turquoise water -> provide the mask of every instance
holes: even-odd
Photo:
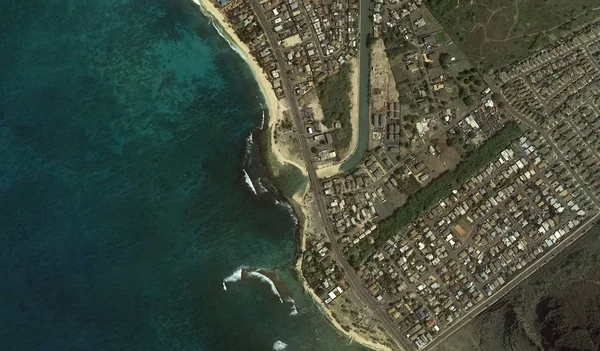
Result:
[[[271,350],[278,340],[288,345],[286,350],[325,350],[358,349],[328,325],[294,279],[290,270],[295,254],[294,221],[287,210],[262,190],[258,180],[267,183],[248,137],[263,119],[259,91],[246,65],[228,46],[192,2],[181,0],[38,1],[4,1],[0,13],[1,48],[0,58],[0,208],[0,346],[5,350]],[[294,299],[298,314],[290,315],[294,305],[275,296],[268,285],[257,279],[229,283],[225,292],[222,280],[241,266],[275,268]],[[244,181],[244,167],[253,180],[257,196]]]

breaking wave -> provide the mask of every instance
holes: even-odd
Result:
[[[244,164],[247,164],[249,161],[251,156],[252,150],[254,144],[253,139],[253,134],[252,131],[246,139],[246,145],[244,157]]]
[[[284,201],[275,200],[275,203],[284,207],[288,212],[292,218],[294,223],[294,225],[298,225],[299,222],[298,219],[291,206],[288,202]]]
[[[261,108],[262,110],[262,114],[261,123],[259,129],[259,130],[263,130],[265,123],[265,109],[262,103],[260,103]]]
[[[263,185],[260,176],[257,181],[259,191],[262,193],[264,193],[268,192],[268,189]]]
[[[251,191],[256,195],[257,195],[257,192],[252,181],[249,176],[245,169],[243,169],[244,179],[245,182]]]
[[[270,278],[265,275],[255,271],[248,272],[248,276],[257,278],[264,282],[269,284],[271,288],[271,290],[279,299],[282,304],[284,302],[283,301],[274,283]]]
[[[279,340],[277,340],[273,345],[273,351],[277,351],[284,350],[287,346],[287,344]]]
[[[286,301],[292,304],[292,309],[290,313],[290,316],[294,316],[298,314],[297,307],[296,307],[294,299],[290,297],[291,298],[286,298]]]
[[[223,288],[225,291],[227,290],[226,283],[233,283],[238,281],[241,280],[242,276],[242,270],[246,268],[244,267],[240,267],[230,275],[223,279],[222,284],[223,284]]]
[[[277,296],[280,302],[283,303],[283,301],[276,287],[274,282],[267,276],[257,271],[248,270],[248,268],[244,266],[240,267],[230,275],[223,279],[222,283],[223,285],[223,289],[227,292],[227,283],[232,283],[242,280],[244,273],[246,277],[253,277],[259,279],[264,282],[270,285],[271,290],[273,294]],[[290,298],[291,299],[286,299],[286,301],[294,303],[294,300]],[[293,308],[295,311],[295,304]]]
[[[229,45],[242,59],[246,60],[246,57],[242,51],[235,44],[228,36],[223,33],[219,25],[215,24],[215,21],[210,13],[204,9],[204,7],[200,2],[199,0],[193,0],[193,2],[197,4],[200,8],[202,13],[210,19],[210,22],[214,28],[215,28],[219,35],[227,41]]]

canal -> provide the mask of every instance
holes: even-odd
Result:
[[[357,147],[352,156],[345,161],[340,167],[340,171],[345,172],[353,169],[359,164],[368,148],[370,135],[370,130],[369,125],[370,121],[369,104],[369,78],[370,64],[369,49],[367,46],[367,39],[372,30],[371,22],[369,16],[369,10],[370,0],[360,0],[359,45],[359,126]]]

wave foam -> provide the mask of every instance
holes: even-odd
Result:
[[[290,316],[294,316],[298,314],[298,311],[293,298],[286,298],[286,301],[291,303],[292,305],[292,309],[290,313]]]
[[[230,275],[223,279],[222,284],[223,284],[223,288],[226,292],[227,290],[226,283],[232,283],[241,280],[242,276],[242,271],[244,268],[245,267],[240,267]]]
[[[292,207],[291,206],[288,202],[284,201],[275,200],[275,203],[284,207],[288,212],[292,218],[294,223],[294,225],[298,225],[299,222],[298,219],[295,214]]]
[[[257,195],[257,192],[252,181],[249,176],[245,169],[243,171],[244,176],[244,180],[246,184],[247,184],[249,188],[254,194],[255,195]]]
[[[262,117],[261,122],[259,129],[259,130],[263,130],[264,129],[265,119],[265,110],[261,102],[262,113]]]
[[[252,272],[248,272],[248,276],[254,277],[260,279],[260,280],[269,284],[271,288],[271,290],[279,299],[282,304],[284,302],[283,301],[274,283],[270,278],[265,275],[255,271],[250,271]]]
[[[277,340],[273,345],[273,351],[277,351],[284,350],[287,346],[287,344],[279,340]]]
[[[251,156],[252,148],[254,143],[253,142],[253,134],[252,131],[246,139],[246,145],[244,157],[244,164],[247,164]]]
[[[258,178],[257,182],[258,186],[259,189],[261,193],[267,193],[268,191],[268,190],[262,183],[261,178]]]
[[[208,12],[200,2],[199,0],[191,0],[195,3],[200,7],[202,13],[209,18],[210,23],[211,23],[221,37],[227,41],[229,45],[242,59],[246,60],[246,56],[244,54],[238,47],[228,36],[223,33],[219,25],[215,24],[215,20],[212,15]]]

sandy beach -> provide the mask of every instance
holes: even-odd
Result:
[[[374,350],[383,351],[393,351],[392,349],[384,345],[379,344],[367,339],[363,336],[351,330],[346,331],[333,315],[332,312],[314,292],[304,278],[302,271],[303,257],[302,252],[306,250],[306,239],[308,235],[313,235],[318,229],[312,219],[315,215],[312,202],[314,197],[308,186],[304,193],[295,195],[292,200],[296,203],[296,207],[300,209],[303,215],[304,220],[300,229],[300,253],[297,258],[296,267],[300,281],[304,289],[312,298],[328,321],[341,333],[354,341]]]
[[[283,114],[288,108],[285,99],[278,99],[268,78],[265,73],[251,53],[249,48],[244,42],[239,39],[234,30],[223,15],[212,1],[208,0],[193,0],[201,9],[204,14],[210,17],[223,37],[227,40],[237,53],[246,61],[254,76],[264,97],[266,105],[269,114],[268,123],[270,129],[271,149],[276,159],[282,164],[289,163],[300,169],[305,174],[307,174],[305,165],[293,159],[287,148],[276,140],[274,136],[277,123],[283,118]]]
[[[269,113],[269,126],[271,142],[271,150],[278,161],[283,164],[288,162],[299,168],[303,173],[307,174],[305,166],[294,160],[287,146],[277,141],[274,136],[279,121],[283,119],[287,106],[284,99],[277,99],[271,84],[261,67],[251,54],[248,46],[239,39],[223,15],[210,0],[192,0],[201,7],[203,13],[211,17],[219,30],[225,32],[225,37],[236,50],[246,61],[253,73],[264,97]],[[355,341],[375,350],[390,351],[387,347],[371,342],[355,332],[346,332],[333,316],[331,312],[313,291],[304,279],[302,273],[302,254],[299,254],[296,266],[302,284],[305,290],[312,298],[329,321],[335,327],[343,334]],[[295,194],[292,199],[302,211],[304,219],[300,235],[300,253],[306,249],[306,236],[308,232],[316,230],[311,220],[311,202],[312,194],[308,185],[303,194]],[[358,103],[353,103],[351,118],[353,129],[353,135],[349,155],[355,150],[358,137]],[[358,96],[358,59],[351,60],[352,68],[352,76],[353,86],[351,98],[353,102]],[[334,166],[338,170],[339,165]]]

